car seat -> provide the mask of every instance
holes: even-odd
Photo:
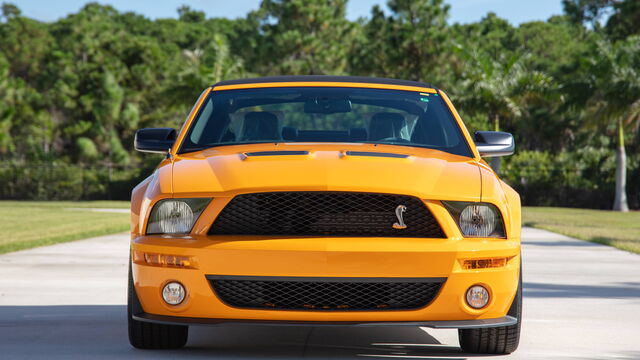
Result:
[[[277,116],[270,112],[266,112],[250,112],[245,115],[244,120],[241,141],[264,140],[281,140],[281,133],[279,127],[279,122]]]
[[[403,133],[403,129],[406,133],[406,122],[404,117],[401,113],[384,112],[380,112],[373,115],[370,121],[369,128],[369,141],[375,141],[387,138],[406,138]]]

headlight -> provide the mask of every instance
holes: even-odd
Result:
[[[164,199],[157,202],[153,208],[150,215],[147,227],[147,234],[186,234],[190,232],[195,222],[206,207],[211,199],[207,198],[188,198],[186,199]]]
[[[442,201],[456,221],[463,236],[468,237],[491,237],[506,238],[502,216],[496,206],[488,203],[474,202]]]

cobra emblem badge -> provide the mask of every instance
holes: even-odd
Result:
[[[407,226],[404,222],[403,215],[404,211],[405,213],[407,208],[405,205],[398,205],[395,210],[395,213],[398,220],[396,223],[394,223],[392,227],[395,229],[405,229],[408,227]]]

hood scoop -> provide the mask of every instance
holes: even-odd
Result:
[[[374,157],[395,158],[408,158],[409,156],[410,155],[402,154],[391,153],[379,152],[357,151],[347,151],[346,150],[345,155],[350,156],[361,156]]]

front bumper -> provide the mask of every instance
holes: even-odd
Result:
[[[133,239],[132,250],[153,253],[191,256],[197,261],[198,269],[181,269],[132,264],[132,272],[136,293],[140,303],[140,311],[134,314],[139,320],[178,323],[218,324],[222,322],[245,323],[325,324],[367,326],[378,325],[414,325],[432,327],[470,327],[503,326],[512,324],[515,320],[506,316],[517,291],[520,262],[520,239],[473,239],[361,238],[264,238],[188,236],[181,238],[154,236],[141,236]],[[342,312],[335,311],[242,309],[231,307],[217,298],[206,277],[211,274],[241,276],[269,276],[395,278],[443,277],[447,279],[435,300],[425,307],[412,310],[357,311]],[[485,308],[478,310],[470,308],[464,300],[465,291],[474,284],[481,284],[490,290],[491,300]],[[168,281],[180,281],[187,289],[187,298],[179,306],[169,306],[162,301],[161,290]],[[462,269],[461,260],[509,256],[510,260],[505,267],[479,270]]]

